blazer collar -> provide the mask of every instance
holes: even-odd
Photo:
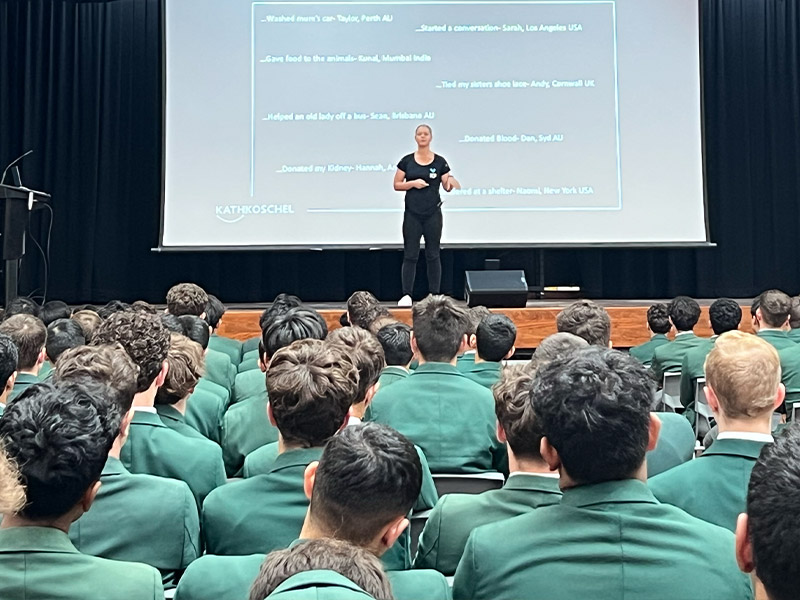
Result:
[[[39,383],[40,381],[38,377],[34,375],[27,373],[18,373],[16,380],[16,383],[31,384]]]
[[[647,503],[658,504],[658,502],[645,483],[637,479],[628,479],[617,481],[609,481],[595,484],[583,485],[563,490],[562,504],[585,508],[593,505],[615,503]]]
[[[185,416],[179,411],[173,407],[169,405],[155,405],[157,413],[160,417],[164,418],[181,423],[185,423]]]
[[[461,376],[463,377],[463,374],[454,366],[449,363],[437,362],[428,362],[419,365],[415,371],[411,373],[411,377],[424,374],[445,374]]]
[[[512,474],[508,479],[502,489],[511,490],[526,490],[557,494],[560,495],[559,480],[556,478],[539,476],[534,474]]]
[[[316,447],[312,448],[307,448],[288,450],[278,455],[275,459],[269,471],[271,473],[288,468],[297,467],[304,467],[312,462],[320,459],[323,449],[322,447]]]
[[[158,414],[139,410],[135,410],[133,414],[132,423],[133,424],[154,426],[167,428],[162,422]]]
[[[345,588],[363,594],[365,598],[372,598],[366,592],[350,580],[335,571],[327,570],[312,570],[295,574],[287,579],[274,590],[272,594],[277,594],[294,590],[301,590],[311,588],[323,587],[330,588]]]
[[[714,455],[718,455],[737,456],[746,458],[757,459],[763,447],[767,442],[763,442],[740,439],[718,439],[698,458]]]
[[[383,368],[382,374],[391,374],[398,375],[404,377],[408,376],[409,372],[404,368],[399,366],[390,365]]]
[[[60,530],[50,527],[17,527],[0,530],[0,553],[9,552],[38,552],[79,553],[70,540],[67,534]]]
[[[120,460],[112,456],[108,456],[107,460],[104,466],[102,471],[102,475],[115,475],[128,474],[130,473]]]
[[[477,362],[470,368],[470,372],[494,372],[499,373],[502,369],[503,365],[499,362],[487,361],[482,362]]]
[[[788,333],[782,330],[767,329],[765,330],[761,330],[757,332],[757,336],[767,339],[788,339]]]

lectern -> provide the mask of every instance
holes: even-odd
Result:
[[[0,184],[0,200],[3,212],[2,229],[2,259],[5,264],[5,306],[18,295],[19,260],[25,255],[26,232],[31,210],[44,206],[51,199],[48,194],[21,186],[13,186]]]

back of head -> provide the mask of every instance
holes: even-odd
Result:
[[[653,333],[660,334],[665,334],[669,332],[672,326],[669,317],[669,308],[667,304],[661,303],[657,303],[649,306],[647,313],[647,320],[649,328]]]
[[[272,358],[266,379],[270,407],[280,433],[286,444],[304,447],[316,447],[322,445],[341,428],[352,404],[357,401],[358,387],[358,373],[355,366],[344,351],[338,346],[325,344],[318,340],[307,339],[298,341],[276,352]]]
[[[121,346],[115,343],[102,345],[88,346],[79,346],[65,351],[61,356],[53,372],[53,379],[57,382],[77,381],[88,378],[103,384],[114,390],[120,414],[125,414],[130,410],[136,393],[139,369]]]
[[[420,492],[422,481],[422,473],[419,457],[412,443],[398,432],[388,427],[374,423],[365,423],[347,427],[327,443],[315,475],[310,507],[310,518],[325,531],[335,532],[337,537],[358,545],[368,546],[387,524],[409,512]]]
[[[796,296],[791,298],[790,321],[790,326],[792,329],[796,329],[800,328],[800,296]]]
[[[290,294],[282,293],[277,295],[270,306],[262,312],[259,321],[260,328],[263,332],[275,317],[284,314],[293,308],[298,308],[302,306],[302,302],[300,298]]]
[[[375,305],[365,314],[364,321],[367,325],[366,329],[375,335],[380,328],[385,325],[396,321],[395,318],[387,308],[381,305]]]
[[[797,561],[800,554],[800,523],[797,518],[797,508],[800,503],[800,426],[793,422],[773,443],[764,446],[750,476],[747,498],[748,534],[752,549],[752,558],[756,574],[763,584],[770,600],[794,600],[800,587],[800,572],[797,568]]]
[[[48,357],[51,362],[55,363],[65,350],[86,344],[84,333],[79,323],[69,318],[63,318],[52,322],[47,328],[45,349]]]
[[[717,336],[729,331],[737,330],[742,318],[742,313],[741,308],[738,303],[731,299],[727,298],[720,298],[711,304],[709,311],[709,316],[712,329]]]
[[[534,371],[539,368],[544,364],[556,359],[564,358],[579,349],[587,347],[589,344],[586,340],[574,334],[565,332],[560,332],[544,338],[536,349],[528,367]]]
[[[65,302],[57,300],[46,302],[41,308],[38,315],[45,325],[48,326],[55,321],[61,319],[69,319],[72,313],[71,309],[69,307]]]
[[[201,346],[204,351],[208,346],[210,337],[210,333],[209,326],[205,320],[193,315],[183,315],[177,318],[181,325],[183,331],[183,335]]]
[[[484,318],[492,315],[491,311],[486,307],[481,305],[469,308],[467,312],[467,328],[465,332],[468,336],[476,335],[478,327]]]
[[[513,365],[505,368],[500,380],[492,389],[495,400],[495,411],[498,421],[504,432],[508,443],[516,457],[538,461],[542,460],[540,449],[541,441],[543,434],[536,420],[530,391],[534,375],[525,366]]]
[[[344,352],[348,355],[358,371],[359,379],[357,402],[363,402],[366,398],[367,390],[377,382],[386,363],[382,347],[375,336],[368,331],[357,327],[349,327],[335,330],[328,335],[326,343],[336,344],[341,346]]]
[[[29,298],[25,297],[18,297],[9,301],[5,309],[5,319],[18,314],[25,314],[39,317],[40,308],[38,304]]]
[[[392,600],[393,596],[390,582],[379,559],[368,551],[343,541],[331,538],[323,538],[303,542],[287,549],[274,551],[267,556],[261,566],[259,574],[250,590],[249,600],[264,600],[275,591],[278,586],[294,575],[315,570],[323,570],[336,572],[348,579],[377,600]],[[312,597],[316,597],[313,592],[308,591]]]
[[[268,357],[272,357],[278,350],[289,345],[295,341],[305,339],[314,339],[321,340],[325,339],[328,333],[327,324],[317,311],[306,307],[296,307],[274,317],[262,334],[262,346]]]
[[[791,311],[791,298],[786,294],[779,290],[774,289],[763,292],[757,299],[757,304],[763,320],[767,326],[777,328],[781,327],[786,323]]]
[[[442,295],[430,295],[423,300],[415,304],[412,308],[413,332],[417,347],[421,356],[425,361],[438,362],[450,362],[456,357],[461,347],[464,336],[468,326],[467,310],[459,306],[449,297]]]
[[[566,307],[556,316],[557,331],[571,333],[585,339],[589,344],[608,348],[611,332],[611,322],[609,314],[604,308],[589,300],[579,300]]]
[[[189,315],[200,316],[205,310],[208,299],[207,293],[198,285],[191,283],[180,283],[171,287],[167,293],[166,300],[168,312],[176,316]]]
[[[170,345],[167,358],[168,369],[164,384],[157,390],[155,404],[172,405],[186,398],[194,389],[203,373],[204,367],[204,356],[203,349],[199,344],[180,334],[172,333],[170,337]]]
[[[71,318],[81,326],[84,335],[85,343],[91,343],[93,337],[102,320],[96,312],[91,310],[84,310],[73,313]]]
[[[0,437],[9,456],[18,466],[25,489],[26,504],[19,514],[30,520],[53,519],[67,514],[79,501],[91,484],[98,480],[113,441],[119,431],[120,413],[103,399],[105,387],[95,382],[86,380],[55,385],[42,383],[30,387],[7,407],[0,422]]]
[[[214,295],[208,294],[208,300],[205,309],[205,320],[209,326],[213,329],[217,328],[222,317],[227,310],[224,304]]]
[[[499,362],[505,358],[514,346],[517,333],[516,327],[509,317],[501,314],[491,314],[483,318],[478,326],[476,334],[477,348],[477,353],[480,358],[486,361]]]
[[[531,390],[531,399],[536,418],[549,442],[558,452],[563,467],[572,479],[583,484],[631,478],[644,461],[649,439],[650,407],[653,391],[653,384],[645,367],[634,358],[617,351],[598,348],[585,348],[567,357],[549,362],[537,370]]]
[[[159,313],[157,316],[162,324],[169,332],[183,335],[185,330],[183,325],[178,317],[169,313]]]
[[[169,345],[169,333],[162,323],[158,316],[143,312],[121,311],[113,314],[101,324],[93,340],[94,345],[119,343],[124,349],[139,369],[137,384],[137,392],[143,392],[149,388],[158,375],[167,356]]]
[[[0,332],[10,337],[18,348],[18,370],[27,370],[33,368],[36,364],[40,354],[45,345],[47,337],[47,331],[42,321],[36,317],[28,314],[17,314],[8,318],[0,324]]]
[[[157,307],[143,300],[136,300],[131,305],[131,310],[149,312],[147,313],[156,314],[160,312]]]
[[[16,345],[10,337],[4,334],[0,333],[0,391],[4,387],[13,373],[17,370],[18,360],[18,350]]]
[[[411,327],[403,323],[398,322],[383,326],[377,333],[377,340],[383,348],[386,364],[393,366],[407,366],[412,361],[413,353],[410,340],[411,334]]]
[[[781,369],[779,355],[772,345],[757,336],[737,331],[730,331],[721,335],[716,341],[713,348],[706,358],[705,369],[707,383],[713,390],[720,403],[720,409],[729,419],[744,419],[761,417],[766,413],[772,413],[778,387],[781,380]]]
[[[133,310],[130,304],[117,300],[111,300],[102,307],[97,310],[99,316],[104,320],[108,319],[114,313]]]
[[[352,325],[366,329],[369,327],[370,320],[369,316],[371,312],[379,303],[376,297],[371,293],[367,291],[355,291],[348,299],[346,305],[349,320]]]
[[[692,298],[685,296],[678,296],[669,303],[669,315],[672,323],[678,331],[691,331],[698,322],[701,312],[699,304]]]

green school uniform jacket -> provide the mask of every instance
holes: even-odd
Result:
[[[474,363],[470,369],[464,372],[465,376],[475,382],[491,390],[492,386],[499,381],[502,371],[503,365],[499,362],[484,361]]]
[[[38,381],[42,382],[48,380],[51,376],[53,371],[53,367],[52,363],[47,359],[42,365],[38,375]]]
[[[656,448],[647,453],[647,464],[648,476],[651,477],[684,463],[692,458],[694,453],[696,437],[692,426],[683,415],[675,413],[660,413],[655,413],[661,421],[662,425]]]
[[[793,341],[796,343],[800,343],[800,328],[793,328],[786,332],[788,337]]]
[[[256,369],[240,372],[235,379],[232,397],[232,403],[234,404],[246,401],[255,398],[259,398],[265,400],[267,395],[266,386],[266,375],[258,367]]]
[[[466,353],[457,357],[456,367],[459,371],[463,373],[471,369],[475,362],[476,351],[470,351]]]
[[[186,423],[185,416],[171,405],[162,405],[158,404],[154,406],[163,424],[174,431],[190,438],[206,440],[208,439],[195,429]]]
[[[8,397],[8,402],[11,402],[24,392],[29,387],[40,382],[39,378],[34,375],[26,373],[18,373],[15,383]]]
[[[794,346],[778,351],[781,365],[782,381],[786,389],[785,401],[787,406],[790,406],[796,402],[800,401],[800,344],[795,344]],[[787,411],[791,414],[791,410]]]
[[[175,596],[176,600],[246,600],[251,586],[258,574],[260,567],[266,556],[262,553],[248,556],[219,556],[207,555],[198,560],[186,571],[179,584]],[[388,571],[387,575],[391,583],[396,600],[450,600],[450,591],[447,582],[441,574],[431,570],[416,570],[412,571]]]
[[[674,372],[679,371],[685,354],[692,349],[704,344],[707,340],[697,336],[691,332],[677,334],[673,341],[658,347],[654,350],[651,368],[657,381],[660,383],[663,377],[664,372]]]
[[[267,408],[266,387],[264,397],[251,399],[231,406],[225,414],[223,421],[222,442],[223,455],[227,476],[233,476],[240,471],[248,454],[264,445],[277,441],[278,437],[278,429],[269,422]]]
[[[204,378],[200,378],[197,383],[195,390],[202,389],[211,392],[220,397],[227,408],[231,400],[231,391],[228,389],[209,380]]]
[[[117,458],[109,457],[102,471],[100,489],[89,511],[72,524],[68,535],[76,548],[83,553],[110,559],[144,563],[156,567],[167,581],[172,581],[176,572],[182,571],[201,554],[199,517],[196,503],[188,486],[182,481],[142,474],[131,474]]]
[[[200,507],[211,490],[225,483],[225,476],[220,447],[205,439],[187,437],[165,426],[157,414],[136,410],[132,420],[128,439],[121,451],[121,461],[132,473],[143,473],[182,480],[187,483]]]
[[[400,366],[386,366],[382,371],[379,378],[380,388],[384,388],[400,380],[407,378],[409,375],[409,371]]]
[[[682,405],[688,409],[692,409],[692,415],[694,412],[696,383],[698,379],[705,377],[704,368],[705,359],[712,349],[718,336],[715,335],[708,339],[706,343],[701,344],[687,352],[684,356],[681,367],[680,398]]]
[[[385,389],[379,389],[370,405],[369,420],[393,427],[422,449],[433,473],[463,473],[501,470],[507,458],[505,448],[496,438],[494,399],[491,391],[470,380],[449,363],[430,363],[420,364],[415,372]]]
[[[214,332],[209,339],[208,348],[228,355],[233,365],[236,366],[241,362],[243,352],[242,351],[242,343],[237,340],[219,335]]]
[[[654,334],[651,339],[644,343],[629,349],[629,354],[641,362],[646,366],[650,366],[653,360],[653,355],[656,348],[670,342],[668,338],[665,334]]]
[[[771,344],[778,351],[795,346],[795,342],[789,338],[787,331],[767,329],[758,331],[756,335]]]
[[[233,389],[234,381],[237,370],[232,364],[229,356],[225,353],[209,349],[206,350],[205,359],[205,373],[202,377],[223,387],[229,391]]]
[[[745,512],[747,491],[751,472],[765,442],[739,439],[718,439],[701,456],[649,480],[648,485],[658,500],[682,509],[691,515],[734,532],[739,513]]]
[[[532,474],[512,474],[501,489],[487,491],[480,494],[447,494],[441,498],[431,513],[420,538],[414,567],[434,569],[448,576],[454,574],[470,533],[476,527],[524,514],[534,509],[559,503],[561,496],[558,479]]]
[[[221,445],[224,415],[227,408],[222,398],[209,390],[196,387],[187,401],[186,407],[185,422],[208,439]]]
[[[16,527],[0,530],[0,598],[12,600],[34,599],[83,600],[94,598],[108,600],[163,600],[164,592],[159,571],[148,565],[110,560],[82,554],[72,545],[67,534],[54,528],[44,527]]]
[[[237,373],[240,374],[254,370],[260,370],[259,365],[257,353],[255,353],[255,357],[244,359],[242,361],[237,368]]]
[[[284,581],[268,596],[274,600],[365,600],[373,597],[353,582],[337,572],[328,570],[312,570],[295,574]]]
[[[261,342],[261,336],[255,336],[250,338],[249,338],[242,343],[243,359],[245,359],[245,355],[253,352],[257,355],[260,342]]]
[[[596,600],[663,600],[668,599],[751,600],[752,592],[749,577],[740,572],[735,561],[733,533],[695,518],[672,506],[659,503],[644,483],[638,480],[622,480],[564,489],[561,504],[540,508],[523,515],[477,528],[471,534],[455,575],[453,595],[456,600],[575,600],[581,598]]]

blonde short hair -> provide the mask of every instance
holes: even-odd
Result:
[[[721,410],[728,418],[752,418],[760,416],[767,412],[772,412],[778,386],[781,380],[781,369],[778,353],[771,344],[754,335],[738,331],[729,331],[719,336],[705,362],[706,379],[719,401]]]
[[[15,465],[0,446],[0,514],[10,514],[15,513],[22,509],[25,503],[25,492],[23,486],[20,481],[20,477]]]
[[[168,369],[166,378],[163,385],[157,390],[156,404],[173,404],[188,396],[204,373],[205,359],[202,347],[197,343],[182,335],[175,333],[170,334],[170,346],[167,357]]]

